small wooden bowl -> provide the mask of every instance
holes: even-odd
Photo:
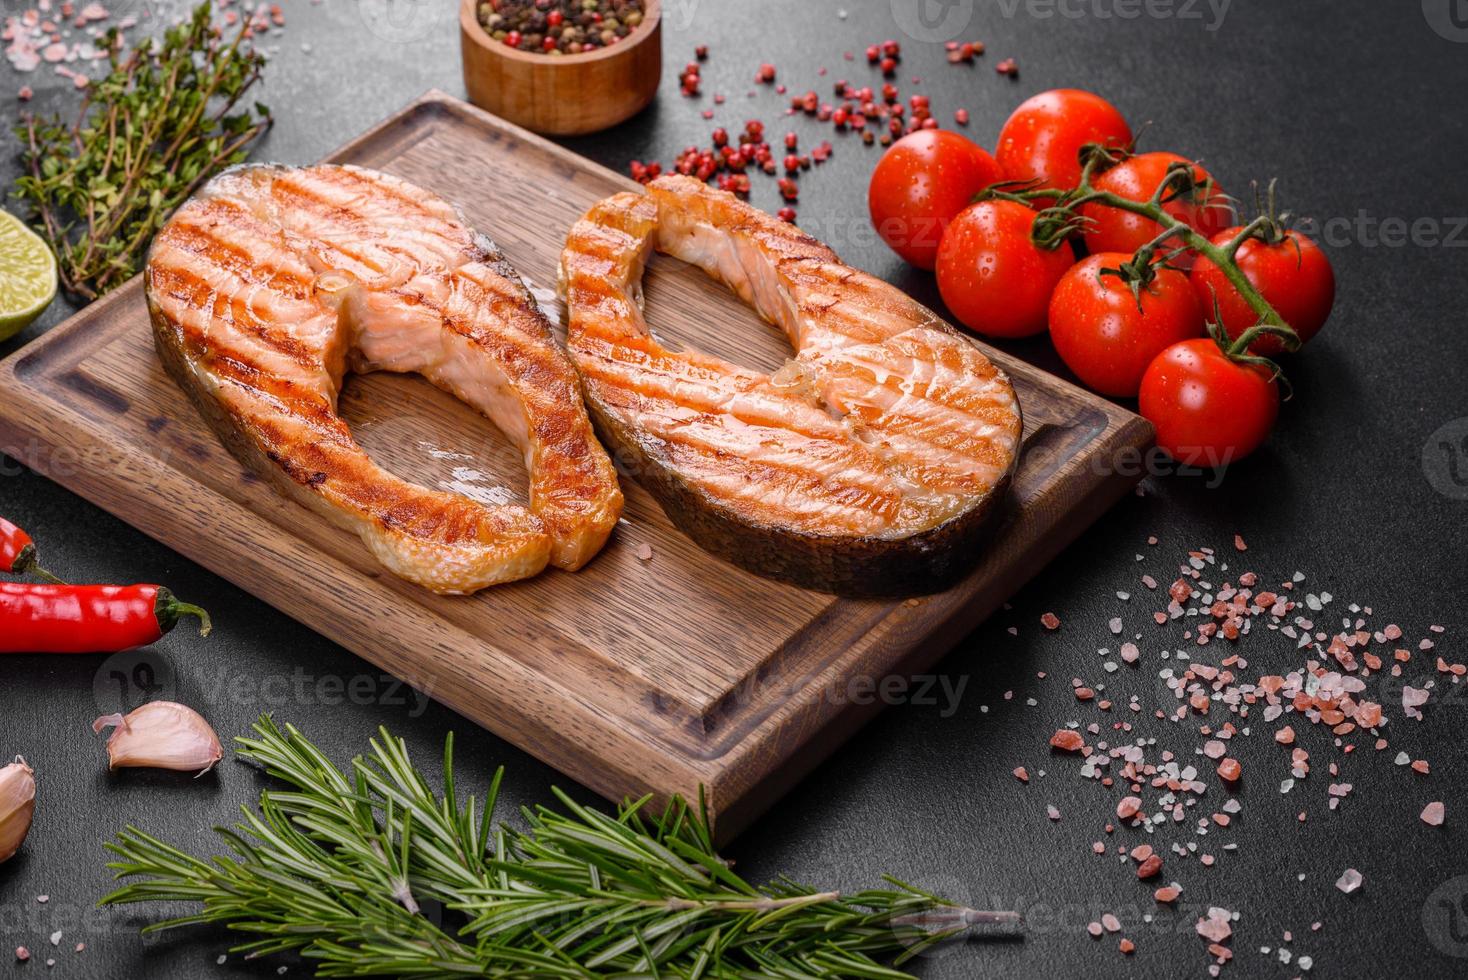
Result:
[[[523,52],[493,40],[477,19],[478,0],[461,0],[461,43],[464,83],[472,103],[526,128],[543,134],[578,135],[602,130],[621,122],[643,109],[657,93],[662,68],[660,0],[646,0],[644,21],[623,40],[610,47],[580,54],[553,56]]]

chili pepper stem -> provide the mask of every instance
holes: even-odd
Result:
[[[20,575],[32,574],[48,583],[56,585],[64,585],[68,584],[63,580],[49,572],[37,563],[37,550],[34,544],[27,544],[17,554],[10,568],[11,574]]]
[[[70,584],[33,562],[29,566],[29,571],[37,577],[48,583],[53,585],[64,586]]]
[[[168,589],[160,588],[156,597],[155,613],[162,633],[168,634],[183,616],[194,616],[200,620],[200,636],[208,636],[212,630],[212,622],[208,613],[201,607],[180,601]]]

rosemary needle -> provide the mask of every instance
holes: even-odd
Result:
[[[198,923],[220,924],[257,937],[235,948],[252,956],[293,951],[315,962],[318,976],[555,978],[636,977],[725,980],[774,977],[810,980],[849,977],[901,980],[900,964],[927,947],[979,924],[1016,924],[1016,914],[975,912],[888,877],[886,888],[847,894],[812,889],[785,879],[757,888],[736,874],[714,848],[705,811],[679,798],[655,815],[647,798],[622,805],[616,817],[578,804],[557,789],[557,806],[523,810],[523,830],[494,820],[502,770],[496,773],[484,797],[460,798],[453,774],[453,735],[445,741],[442,794],[433,791],[401,741],[384,729],[344,773],[292,726],[281,728],[267,715],[254,725],[255,736],[237,739],[240,757],[260,764],[288,789],[265,791],[234,828],[217,828],[232,854],[203,861],[130,826],[106,845],[115,858],[108,866],[128,882],[101,901],[107,905],[179,900],[200,906],[193,914],[147,926],[148,931]]]

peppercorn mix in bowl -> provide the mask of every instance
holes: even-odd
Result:
[[[644,108],[655,96],[661,75],[661,12],[659,0],[462,0],[460,21],[464,79],[469,99],[484,109],[534,131],[554,135],[576,135],[598,131],[620,123]]]

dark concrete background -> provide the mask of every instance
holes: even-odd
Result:
[[[958,707],[895,705],[730,848],[755,880],[782,872],[826,886],[859,887],[884,870],[979,903],[1027,910],[1033,923],[1025,941],[959,946],[918,966],[925,977],[1204,976],[1207,958],[1191,924],[1209,903],[1241,911],[1228,976],[1294,977],[1300,970],[1258,950],[1283,945],[1314,959],[1314,977],[1468,976],[1468,940],[1422,924],[1445,921],[1438,900],[1468,895],[1462,702],[1441,705],[1421,727],[1392,723],[1393,751],[1357,754],[1341,777],[1357,787],[1337,813],[1326,812],[1324,771],[1281,799],[1279,749],[1266,736],[1239,740],[1245,812],[1209,844],[1238,843],[1212,870],[1175,860],[1166,871],[1186,886],[1181,906],[1144,923],[1153,901],[1126,869],[1088,855],[1111,799],[1043,750],[1047,735],[1078,712],[1068,694],[1071,676],[1104,679],[1118,704],[1134,691],[1151,705],[1160,662],[1097,678],[1110,616],[1139,622],[1152,609],[1117,602],[1144,570],[1167,581],[1187,548],[1208,545],[1275,581],[1304,571],[1307,588],[1337,595],[1333,621],[1354,601],[1418,634],[1431,622],[1448,627],[1439,649],[1462,661],[1467,579],[1468,464],[1443,445],[1468,429],[1464,151],[1468,32],[1452,27],[1450,0],[1234,0],[1221,20],[1208,4],[991,0],[953,5],[991,54],[972,70],[944,65],[940,45],[907,38],[893,22],[908,0],[834,3],[667,0],[667,76],[655,107],[615,131],[568,144],[616,169],[633,157],[667,159],[712,128],[699,114],[716,90],[731,95],[716,121],[734,128],[753,115],[784,132],[775,95],[745,98],[756,63],[771,60],[796,92],[868,73],[840,55],[891,35],[904,39],[903,90],[917,74],[945,123],[959,104],[972,112],[971,136],[986,144],[1023,96],[1068,84],[1103,92],[1135,122],[1151,120],[1144,144],[1202,157],[1227,189],[1277,175],[1293,209],[1336,224],[1329,250],[1341,280],[1336,314],[1322,337],[1288,365],[1297,391],[1268,447],[1222,480],[1156,474],[1145,496],[1123,502],[940,666],[951,683],[968,680]],[[17,943],[58,958],[57,977],[274,976],[275,964],[213,963],[231,939],[209,930],[140,940],[137,914],[89,911],[107,885],[101,841],[128,821],[199,852],[215,847],[208,826],[227,821],[264,783],[233,762],[198,782],[146,771],[108,775],[86,723],[116,697],[107,659],[16,656],[0,669],[0,756],[23,752],[41,775],[40,815],[24,852],[0,871],[0,971]],[[542,802],[562,776],[445,709],[402,697],[379,671],[8,459],[0,483],[0,512],[32,530],[55,571],[73,580],[162,580],[216,613],[217,633],[205,643],[180,632],[148,655],[174,672],[169,692],[200,707],[228,739],[265,709],[298,723],[342,762],[385,722],[426,762],[456,729],[461,766],[507,765],[506,804]],[[263,42],[279,50],[263,93],[278,121],[256,157],[309,163],[432,86],[461,94],[456,23],[447,1],[286,3],[287,28]],[[804,182],[800,214],[848,259],[937,304],[930,277],[905,268],[864,230],[864,189],[877,152],[838,138],[835,159]],[[673,74],[699,42],[712,45],[701,103],[680,99]],[[1085,922],[1113,910],[1140,948],[1131,959],[1084,935]],[[1431,777],[1410,779],[1390,762],[1398,743],[1433,762]],[[339,704],[306,680],[359,678],[358,696]],[[1245,652],[1255,664],[1300,662],[1258,638]],[[36,74],[39,107],[70,100],[59,80]],[[1432,798],[1448,802],[1448,825],[1426,829],[1416,814]],[[1363,890],[1347,898],[1331,885],[1347,865],[1365,873]],[[1,355],[57,323],[69,310],[60,302]],[[1009,775],[1015,765],[1056,771],[1024,788]],[[1048,367],[1056,362],[1042,341],[1010,348]],[[1142,715],[1137,729],[1192,745],[1170,728]],[[14,142],[7,135],[0,170],[6,187],[15,176]],[[7,93],[22,82],[3,64],[5,122],[16,115]],[[1035,624],[1047,609],[1063,617],[1062,631],[1044,635]],[[1018,57],[1019,81],[998,78],[993,63]],[[773,182],[756,181],[755,204],[774,207]],[[1235,531],[1249,540],[1247,557],[1230,553]],[[59,953],[44,938],[62,929]]]

